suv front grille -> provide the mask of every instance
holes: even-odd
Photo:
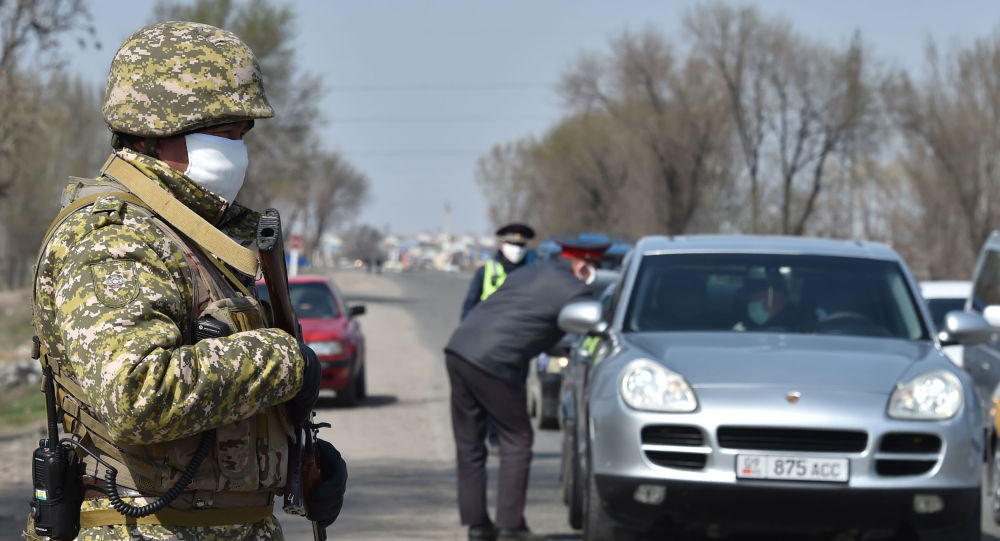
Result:
[[[705,466],[708,456],[704,454],[692,453],[655,451],[648,450],[644,452],[650,461],[659,466],[683,469],[701,469]]]
[[[931,434],[915,433],[889,433],[883,436],[881,444],[879,448],[880,452],[889,453],[919,453],[923,454],[932,453],[939,453],[941,446],[941,440],[939,436]]]
[[[868,436],[866,432],[860,431],[775,428],[767,427],[741,427],[721,426],[717,432],[719,445],[724,448],[753,450],[857,453],[864,451],[867,445]]]
[[[895,432],[884,435],[881,440],[875,462],[876,472],[883,476],[908,476],[924,474],[931,471],[937,463],[942,444],[941,437],[932,434],[901,432]]]
[[[662,445],[689,446],[700,446],[704,444],[704,437],[700,428],[692,426],[678,425],[651,425],[643,428],[641,434],[641,440],[643,444]]]

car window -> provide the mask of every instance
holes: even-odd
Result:
[[[289,283],[290,302],[298,317],[307,318],[333,318],[341,316],[338,305],[329,289],[324,284],[315,282]],[[257,285],[258,298],[269,302],[269,297],[265,285]]]
[[[917,305],[900,266],[894,262],[860,258],[782,254],[710,254],[665,254],[643,257],[625,320],[625,331],[752,331],[880,336],[914,339],[928,339]]]
[[[994,250],[986,250],[984,259],[977,275],[973,290],[971,308],[980,313],[987,306],[1000,304],[1000,253]]]
[[[928,307],[931,313],[933,321],[937,329],[942,329],[944,325],[944,319],[947,312],[955,310],[963,310],[966,299],[962,298],[937,298],[927,300]]]

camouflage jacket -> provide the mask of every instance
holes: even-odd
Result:
[[[304,363],[295,338],[278,329],[261,328],[191,343],[190,329],[205,301],[197,296],[199,278],[189,259],[192,249],[144,209],[134,206],[111,192],[68,216],[52,233],[40,252],[35,287],[35,329],[52,362],[82,389],[85,396],[75,397],[102,425],[110,439],[127,454],[134,452],[172,462],[162,483],[168,488],[204,430],[218,429],[216,448],[189,489],[212,491],[245,490],[283,486],[283,471],[277,467],[285,453],[283,432],[280,445],[272,445],[261,457],[234,456],[229,448],[235,446],[252,455],[261,455],[261,442],[246,441],[255,425],[258,437],[264,411],[284,411],[271,407],[291,399],[300,387]],[[244,245],[251,242],[258,215],[237,204],[227,205],[223,199],[197,185],[164,163],[123,149],[118,155],[158,182],[185,205]],[[83,530],[79,539],[194,539],[281,539],[280,528],[273,518],[253,525],[180,528],[157,526],[109,526]],[[227,467],[253,468],[249,487],[224,479]],[[105,508],[106,499],[84,501],[84,508]],[[179,460],[170,461],[173,447],[181,448]],[[271,428],[272,440],[283,430]]]

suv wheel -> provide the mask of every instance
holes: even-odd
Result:
[[[613,522],[603,509],[594,476],[588,467],[583,494],[582,511],[583,541],[639,541],[638,533],[614,527]]]
[[[562,474],[564,501],[567,506],[569,523],[572,528],[579,529],[583,527],[583,509],[581,483],[581,474],[576,455],[577,444],[576,442],[577,436],[575,430],[568,435],[568,440],[562,454]]]

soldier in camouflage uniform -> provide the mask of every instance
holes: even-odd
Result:
[[[114,135],[115,152],[98,179],[71,179],[62,201],[64,208],[42,245],[36,270],[34,312],[43,363],[53,369],[63,427],[91,451],[118,469],[118,489],[124,502],[139,506],[152,502],[175,484],[207,431],[213,439],[189,486],[165,510],[141,519],[130,519],[111,508],[101,466],[87,456],[79,539],[282,540],[281,527],[272,514],[273,500],[284,488],[290,427],[288,416],[301,419],[311,410],[318,391],[319,367],[313,353],[284,331],[263,326],[268,317],[251,294],[253,278],[220,263],[185,227],[162,218],[150,202],[135,196],[111,170],[148,182],[244,247],[252,241],[259,215],[233,201],[232,178],[241,184],[245,166],[224,167],[234,145],[246,155],[241,139],[257,119],[274,115],[264,93],[259,65],[251,50],[232,33],[205,24],[170,22],[144,27],[128,38],[116,54],[110,72],[103,113]],[[321,441],[324,482],[309,501],[310,519],[328,525],[340,512],[347,470],[333,446]],[[192,338],[194,321],[207,316],[226,323],[234,334],[196,341]],[[207,140],[216,147],[207,161],[194,155],[192,148]],[[30,517],[24,537],[37,540]]]

